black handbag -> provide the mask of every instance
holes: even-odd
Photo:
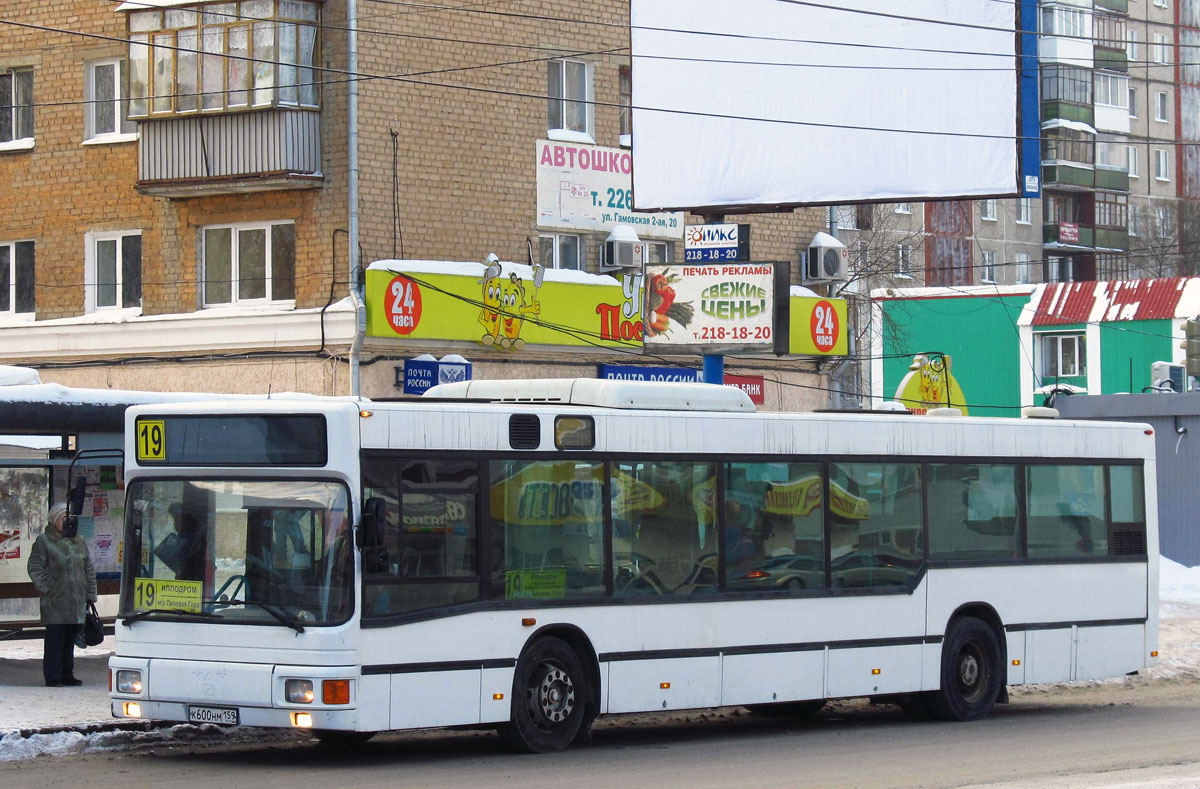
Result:
[[[89,602],[88,608],[82,630],[84,641],[87,646],[94,646],[98,645],[103,641],[105,637],[103,624],[99,616],[94,603]]]

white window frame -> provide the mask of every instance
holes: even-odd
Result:
[[[1127,145],[1127,168],[1129,172],[1129,178],[1134,179],[1140,178],[1139,174],[1137,150],[1137,146],[1131,145]]]
[[[1155,219],[1157,232],[1160,238],[1173,238],[1174,234],[1173,219],[1170,208],[1166,206],[1161,205],[1156,207]]]
[[[1131,61],[1136,61],[1138,57],[1138,39],[1137,30],[1131,28],[1127,30],[1127,42],[1126,49],[1127,59]]]
[[[995,250],[981,250],[980,282],[988,284],[994,284],[997,282],[996,261],[996,254]]]
[[[674,243],[667,241],[642,241],[643,255],[643,262],[654,264],[674,262]],[[651,255],[651,250],[657,250],[657,255]],[[652,260],[655,256],[658,260]]]
[[[123,57],[85,62],[84,90],[85,108],[84,128],[85,132],[84,145],[101,144],[109,144],[133,141],[138,140],[138,128],[136,123],[127,119],[125,110],[127,103],[124,88],[125,83],[124,74],[127,63]],[[95,98],[96,68],[111,66],[113,70],[113,101],[103,103],[112,105],[115,128],[111,131],[97,131],[96,120],[100,102]]]
[[[1170,174],[1169,153],[1168,149],[1155,149],[1155,181],[1169,182],[1171,179]]]
[[[1160,64],[1167,64],[1167,35],[1155,32],[1152,36],[1151,59],[1153,63]]]
[[[113,311],[128,310],[135,315],[141,313],[141,304],[134,306],[126,306],[121,303],[124,282],[123,271],[123,258],[125,239],[134,236],[141,238],[143,232],[139,229],[115,231],[91,232],[85,233],[85,312]],[[98,261],[98,244],[105,241],[116,241],[116,258],[115,275],[116,303],[111,305],[98,305],[99,282]]]
[[[1157,91],[1155,97],[1154,118],[1156,122],[1170,122],[1167,114],[1168,100],[1168,94],[1164,91]]]
[[[1052,256],[1047,259],[1047,280],[1050,282],[1070,282],[1074,281],[1074,262],[1072,257],[1063,255],[1065,256]]]
[[[912,214],[912,202],[901,202],[895,204],[894,214]]]
[[[34,97],[33,68],[14,67],[12,68],[0,68],[0,78],[7,78],[10,83],[10,92],[13,102],[10,106],[8,122],[9,123],[8,134],[12,139],[0,143],[0,151],[27,150],[34,148],[36,135],[36,116],[31,124],[33,128],[28,136],[18,136],[19,116],[18,107],[28,106],[27,112],[33,116],[37,101]],[[16,103],[16,79],[18,74],[29,74],[31,103],[27,105],[20,105]]]
[[[896,276],[903,278],[912,278],[911,260],[912,252],[912,246],[908,244],[902,244],[897,246],[897,269]]]
[[[859,230],[857,221],[858,215],[857,206],[851,205],[849,206],[829,206],[827,213],[827,224],[836,222],[836,228],[839,230]]]
[[[595,144],[594,89],[594,65],[588,61],[570,58],[548,61],[547,69],[557,64],[559,70],[559,77],[564,95],[555,96],[551,92],[551,86],[547,75],[547,97],[548,103],[556,102],[560,103],[559,112],[562,122],[557,129],[550,124],[549,113],[547,117],[547,135],[550,140],[579,142]],[[584,96],[579,98],[567,95],[568,82],[566,78],[567,64],[571,63],[584,66]],[[567,106],[568,102],[584,102],[584,130],[566,128]]]
[[[1134,119],[1138,118],[1137,109],[1137,88],[1131,85],[1128,89],[1129,97],[1128,95],[1129,114],[1130,118]]]
[[[1153,0],[1153,4],[1157,7],[1166,8],[1168,7],[1168,0]]]
[[[585,236],[581,234],[541,232],[539,236],[539,259],[541,259],[541,240],[552,240],[553,255],[551,268],[586,271],[586,247]],[[564,265],[564,262],[570,262],[562,260],[562,240],[565,236],[576,239],[577,258],[576,265]]]
[[[1094,79],[1094,100],[1097,105],[1128,110],[1129,92],[1129,76],[1100,73],[1096,73]]]
[[[273,298],[272,267],[272,227],[279,225],[296,225],[292,220],[239,223],[217,223],[199,228],[201,265],[200,288],[201,303],[204,309],[253,305],[260,305],[286,309],[294,306],[294,298],[280,299]],[[255,230],[265,230],[265,244],[264,251],[265,261],[264,280],[265,298],[239,298],[240,269],[238,233]],[[206,247],[207,231],[230,228],[230,300],[222,302],[208,302],[207,281],[208,251]],[[296,275],[295,262],[293,258],[293,280]]]
[[[1016,199],[1016,217],[1014,221],[1017,224],[1028,225],[1032,224],[1032,207],[1031,198],[1025,197]]]
[[[1136,237],[1140,236],[1140,232],[1141,222],[1140,223],[1141,214],[1136,207],[1131,205],[1128,210],[1128,233],[1130,237]]]
[[[18,243],[34,242],[34,240],[26,238],[7,241],[0,241],[0,248],[7,248],[9,289],[8,298],[8,308],[0,311],[0,321],[7,323],[23,321],[34,321],[36,316],[36,300],[34,311],[26,312],[17,312],[17,271],[16,248]],[[36,298],[36,242],[35,244],[35,300]]]
[[[998,221],[997,203],[997,199],[986,199],[980,201],[980,219],[984,221]]]
[[[1042,353],[1041,377],[1057,377],[1062,378],[1087,376],[1086,341],[1085,335],[1081,333],[1053,334],[1046,333],[1039,336],[1039,343]],[[1064,350],[1070,346],[1074,352],[1074,366],[1068,370],[1064,368]],[[1051,358],[1055,360],[1054,366],[1058,368],[1057,373],[1051,371]]]
[[[1016,252],[1014,255],[1014,261],[1015,275],[1017,283],[1021,284],[1030,282],[1032,256],[1027,252]]]

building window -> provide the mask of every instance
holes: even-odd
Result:
[[[556,60],[547,62],[548,88],[548,130],[572,132],[592,137],[591,108],[590,103],[591,81],[589,64],[583,61],[569,60]]]
[[[1046,261],[1046,281],[1051,282],[1069,282],[1073,281],[1073,262],[1072,258],[1064,256],[1051,256]]]
[[[908,278],[912,276],[912,269],[911,265],[912,249],[911,245],[904,244],[897,246],[897,276]]]
[[[33,72],[29,68],[19,70],[0,70],[0,150],[26,148],[32,147],[34,138],[33,107]]]
[[[1057,160],[1088,164],[1092,164],[1094,160],[1094,136],[1089,132],[1061,126],[1043,130],[1043,160]]]
[[[140,308],[142,295],[142,256],[140,231],[120,232],[90,233],[86,234],[85,275],[86,290],[85,309],[89,312],[112,308]]]
[[[644,262],[654,264],[669,263],[673,261],[673,253],[674,245],[670,242],[643,242],[644,254]]]
[[[237,303],[283,301],[295,299],[295,230],[293,222],[212,226],[202,230],[203,253],[203,306],[219,306]]]
[[[1042,363],[1043,377],[1078,377],[1086,374],[1085,343],[1084,334],[1049,334],[1041,336],[1041,345],[1043,353]]]
[[[127,119],[127,101],[123,89],[126,68],[124,59],[110,59],[85,64],[85,139],[90,142],[105,142],[131,140],[136,138],[137,124]]]
[[[1157,233],[1160,238],[1172,238],[1174,234],[1173,230],[1173,219],[1170,208],[1166,206],[1158,206],[1156,209],[1156,221]]]
[[[1156,92],[1155,97],[1155,120],[1161,122],[1168,122],[1168,94],[1165,92]]]
[[[1097,271],[1097,279],[1110,281],[1130,279],[1131,269],[1128,256],[1123,253],[1099,253],[1096,261]]]
[[[1127,146],[1127,166],[1130,178],[1139,178],[1139,173],[1137,151],[1136,146]]]
[[[240,3],[217,3],[190,7],[142,10],[129,13],[129,116],[134,117],[205,111],[220,111],[269,106],[317,107],[318,99],[314,66],[319,63],[318,38],[319,4],[308,0],[244,0]]]
[[[988,221],[997,221],[997,199],[988,199],[980,201],[980,219]]]
[[[1137,60],[1138,56],[1138,35],[1136,29],[1129,29],[1127,32],[1126,51],[1127,59],[1131,61]]]
[[[1165,149],[1155,149],[1155,179],[1161,181],[1170,181],[1170,173],[1168,156],[1169,152]]]
[[[618,71],[619,85],[619,133],[622,138],[631,137],[632,131],[632,91],[631,70],[630,66],[621,66]],[[627,145],[632,143],[623,139],[620,144]]]
[[[1014,255],[1015,278],[1018,283],[1027,283],[1031,281],[1031,254],[1024,252],[1016,252]]]
[[[862,272],[867,273],[871,273],[871,267],[872,257],[869,242],[864,240],[859,240],[856,246],[857,269]]]
[[[1016,202],[1016,215],[1015,222],[1019,224],[1031,224],[1032,220],[1032,213],[1031,198],[1018,198]]]
[[[996,283],[996,252],[993,250],[981,250],[981,281],[985,283]]]
[[[585,270],[585,246],[582,236],[569,234],[544,234],[539,236],[539,264],[545,268]]]
[[[1095,77],[1095,103],[1119,109],[1127,109],[1129,97],[1129,80],[1128,76],[1097,73]]]
[[[901,214],[911,214],[912,210],[911,209],[912,205],[911,202],[901,202],[895,204],[894,213]]]
[[[1125,17],[1104,14],[1094,13],[1094,36],[1095,44],[1103,48],[1120,51],[1127,49],[1127,23]]]
[[[1093,80],[1092,72],[1084,67],[1060,66],[1045,66],[1041,68],[1042,76],[1041,81],[1043,101],[1064,101],[1077,104],[1092,104]]]
[[[20,241],[18,242],[0,242],[0,315],[9,314],[32,314],[35,310],[35,282],[34,241]]]
[[[1128,105],[1130,118],[1134,119],[1138,118],[1137,107],[1137,92],[1136,88],[1130,87],[1128,90]]]
[[[1136,207],[1131,207],[1128,212],[1128,217],[1129,221],[1128,228],[1128,234],[1132,237],[1136,237],[1140,235],[1141,221],[1141,214]]]
[[[1046,35],[1080,38],[1090,38],[1092,34],[1091,25],[1092,14],[1090,10],[1052,6],[1045,6],[1042,10],[1042,33]]]
[[[1157,7],[1166,8],[1168,7],[1168,0],[1153,0],[1153,4]]]
[[[1128,225],[1128,194],[1097,192],[1095,196],[1095,222],[1097,227],[1104,227],[1125,229]]]
[[[1164,34],[1156,33],[1152,35],[1151,59],[1153,63],[1164,64],[1168,62],[1167,55],[1167,36]]]
[[[859,213],[856,206],[829,206],[827,214],[827,220],[830,225],[836,223],[836,228],[840,230],[852,230],[859,229],[858,223]]]

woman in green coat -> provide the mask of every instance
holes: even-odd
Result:
[[[45,627],[43,671],[47,687],[77,686],[83,683],[73,675],[73,653],[76,635],[85,619],[87,603],[97,601],[97,584],[93,565],[83,538],[78,536],[74,522],[65,525],[66,505],[58,502],[49,509],[47,530],[37,538],[30,553],[27,570],[40,596],[41,620]]]

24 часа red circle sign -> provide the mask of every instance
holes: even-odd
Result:
[[[833,305],[828,300],[821,300],[814,306],[811,317],[810,327],[811,337],[816,348],[821,352],[826,353],[832,350],[837,343],[841,329],[840,322]]]
[[[409,335],[420,322],[422,310],[422,302],[420,288],[415,282],[403,276],[395,276],[388,285],[386,293],[386,303],[388,324],[392,330],[401,335]]]

